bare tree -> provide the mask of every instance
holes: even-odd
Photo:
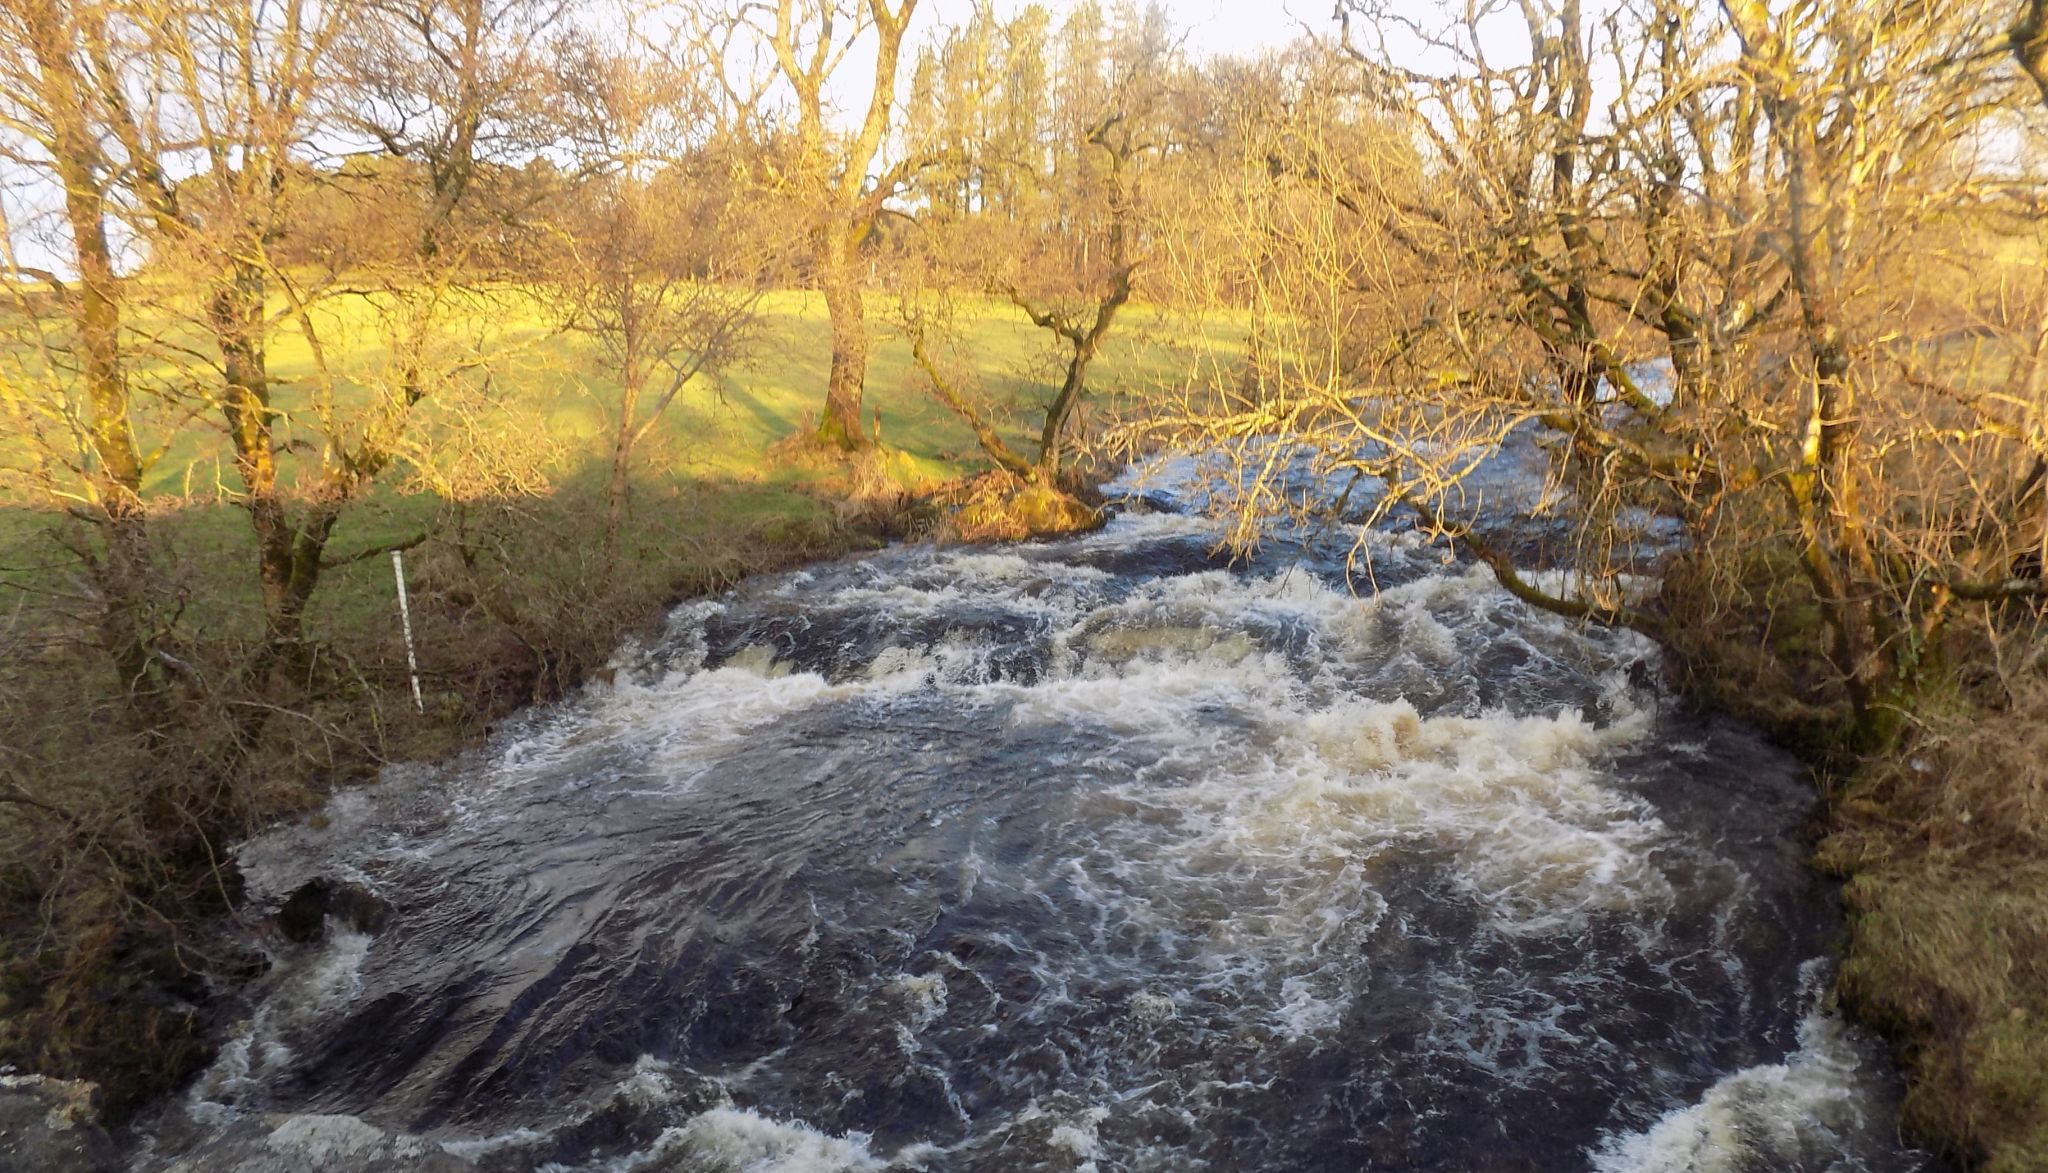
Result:
[[[1145,259],[1136,241],[1140,157],[1160,148],[1141,137],[1149,132],[1122,110],[1103,118],[1088,132],[1087,143],[1100,151],[1104,160],[1100,249],[1094,252],[1092,239],[1078,243],[1082,246],[1063,257],[1030,253],[1032,275],[1014,269],[996,279],[1004,295],[1041,329],[1053,334],[1065,351],[1061,384],[1047,406],[1039,440],[1038,466],[1048,478],[1059,478],[1068,426],[1087,389],[1087,376],[1118,316],[1133,296],[1136,276]],[[1063,272],[1056,265],[1062,260],[1072,267]]]
[[[720,231],[733,225],[689,189],[688,175],[666,170],[644,181],[619,174],[592,185],[579,203],[573,258],[556,287],[567,327],[593,338],[619,388],[606,489],[605,562],[615,559],[621,524],[629,501],[634,452],[682,392],[701,376],[715,375],[745,351],[756,323],[760,289],[750,282],[733,283],[730,267],[718,280],[710,272],[710,254],[729,242]]]
[[[150,0],[105,51],[125,50],[136,59],[133,99],[108,103],[107,133],[123,145],[130,188],[155,271],[200,289],[201,320],[218,350],[219,388],[209,392],[234,458],[242,503],[256,536],[264,615],[263,653],[251,669],[256,681],[301,658],[303,617],[326,568],[380,550],[331,555],[327,543],[349,507],[402,456],[411,413],[425,397],[482,365],[476,348],[437,334],[450,317],[468,312],[461,294],[506,247],[503,228],[465,220],[465,209],[495,194],[490,153],[536,142],[533,57],[554,10],[521,0],[390,0],[217,6]],[[297,202],[330,178],[313,167],[330,140],[366,134],[375,147],[415,163],[428,191],[412,218],[417,243],[381,269],[357,265],[345,251],[311,274],[281,265],[271,250],[291,234]],[[341,398],[317,307],[329,295],[364,299],[387,330],[384,364],[363,380],[374,391],[368,404]],[[302,336],[316,367],[304,405],[287,408],[270,368],[269,344],[286,331]],[[201,172],[187,180],[172,177],[189,144],[197,144]],[[317,456],[305,473],[285,458],[302,446]]]
[[[820,441],[850,451],[870,442],[860,423],[869,344],[859,255],[887,205],[924,162],[906,157],[880,173],[874,172],[888,139],[897,93],[897,77],[907,31],[919,0],[809,0],[778,0],[772,5],[747,5],[739,11],[770,48],[781,78],[794,95],[796,146],[791,172],[782,179],[807,210],[814,277],[825,298],[832,329],[832,348],[826,400],[818,433]],[[851,52],[871,34],[875,53],[873,72],[866,88],[864,114],[851,134],[838,136],[828,122],[828,86]]]
[[[75,275],[68,281],[47,270],[26,270],[15,261],[12,226],[1,217],[12,294],[38,360],[30,387],[11,381],[3,393],[24,442],[56,436],[79,441],[67,455],[63,439],[43,447],[40,488],[57,506],[93,522],[100,540],[73,546],[93,577],[100,603],[100,640],[132,698],[159,717],[165,671],[159,645],[167,636],[150,545],[142,483],[149,464],[136,433],[122,333],[125,293],[112,238],[121,160],[109,155],[102,136],[109,95],[122,84],[97,46],[110,15],[102,5],[10,0],[0,11],[0,70],[6,71],[0,106],[11,162],[50,175],[62,193],[63,237]],[[31,290],[39,284],[54,294],[69,336],[53,331]],[[76,371],[77,409],[67,376]]]
[[[916,288],[967,285],[1007,301],[1053,341],[1059,375],[1038,427],[1038,451],[1028,464],[1002,441],[957,372],[945,368],[936,353],[935,327],[951,321],[950,308],[934,314],[907,300],[900,316],[912,338],[914,355],[940,398],[972,425],[985,452],[1000,466],[1054,486],[1067,472],[1071,424],[1087,393],[1089,373],[1124,308],[1137,293],[1137,276],[1149,258],[1145,238],[1162,227],[1151,216],[1146,180],[1171,149],[1172,128],[1165,116],[1177,63],[1163,24],[1139,23],[1106,47],[1099,21],[1076,18],[1063,36],[1061,87],[1067,118],[1047,120],[1051,139],[1029,138],[1021,116],[977,121],[943,103],[924,118],[976,165],[965,174],[936,177],[947,191],[934,198],[920,237],[930,258]],[[982,100],[989,106],[1012,110],[1050,106],[1055,92],[1042,51],[1044,13],[1028,11],[1017,19],[1015,35],[987,20],[968,27],[964,48],[948,41],[937,61],[989,59],[997,31],[1021,47],[1021,59]],[[1006,193],[992,205],[986,197],[991,189]],[[1022,86],[1035,87],[1036,94],[1008,92]],[[1026,208],[1046,210],[1044,215],[1019,215]],[[1084,95],[1091,108],[1079,117]]]
[[[2039,593],[2039,580],[2011,575],[2040,537],[2038,335],[1985,324],[1977,359],[1952,345],[1956,321],[1981,316],[1963,278],[1972,260],[1943,226],[1980,209],[1988,232],[2004,189],[1970,145],[2012,90],[1985,49],[2003,36],[1982,12],[1941,4],[1882,14],[1856,5],[1779,11],[1733,0],[1718,14],[1660,0],[1619,5],[1592,19],[1575,1],[1528,2],[1495,13],[1446,9],[1440,23],[1385,6],[1354,4],[1346,42],[1364,105],[1413,146],[1349,151],[1328,107],[1306,106],[1265,134],[1264,171],[1241,206],[1246,236],[1268,242],[1242,280],[1305,332],[1292,359],[1258,386],[1183,405],[1181,443],[1228,441],[1251,508],[1280,508],[1274,452],[1293,443],[1330,476],[1378,478],[1386,501],[1474,549],[1520,597],[1561,612],[1693,637],[1735,617],[1724,609],[1768,581],[1778,609],[1812,608],[1829,634],[1825,669],[1860,744],[1893,737],[1902,707],[1939,677],[1944,631],[1961,609]],[[1553,501],[1574,520],[1580,591],[1542,591],[1474,522],[1468,479],[1479,459],[1518,430],[1549,440]],[[1680,519],[1692,538],[1679,579],[1715,617],[1673,628],[1615,585],[1646,556],[1638,527],[1655,515]],[[1494,58],[1501,22],[1518,18],[1529,52]]]

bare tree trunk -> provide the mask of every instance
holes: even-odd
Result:
[[[264,651],[259,661],[265,667],[294,659],[301,635],[300,620],[316,579],[324,536],[295,526],[290,518],[279,477],[267,361],[262,335],[266,286],[261,273],[246,263],[232,263],[230,272],[222,278],[209,303],[208,320],[221,356],[225,387],[221,407],[243,488],[244,504],[257,540],[259,579],[264,611]]]
[[[105,228],[105,198],[96,166],[100,154],[87,118],[86,85],[73,59],[73,31],[61,22],[56,7],[28,7],[27,25],[52,132],[54,164],[64,191],[65,214],[78,269],[74,314],[79,362],[88,406],[87,429],[95,462],[89,474],[100,507],[105,549],[93,570],[102,601],[98,635],[130,698],[147,714],[158,714],[164,682],[155,652],[154,569],[141,491],[144,466],[130,417],[130,392],[121,363],[119,285]]]
[[[1785,254],[1788,283],[1799,299],[1801,333],[1813,364],[1810,408],[1799,473],[1792,478],[1792,505],[1800,525],[1805,569],[1835,638],[1837,661],[1854,713],[1854,740],[1871,750],[1890,740],[1904,681],[1895,658],[1902,652],[1877,599],[1879,574],[1869,544],[1853,447],[1859,423],[1852,361],[1822,249],[1826,242],[1822,216],[1820,116],[1804,96],[1787,46],[1763,0],[1723,0],[1741,41],[1744,63],[1762,93],[1770,134],[1786,165],[1788,221]]]
[[[363,475],[362,462],[325,486],[302,522],[291,519],[277,467],[277,444],[265,339],[269,283],[258,259],[263,253],[263,201],[275,198],[276,184],[261,182],[244,193],[255,201],[235,210],[243,218],[225,249],[216,251],[205,316],[221,360],[223,387],[219,405],[243,488],[243,499],[258,545],[258,575],[264,614],[263,645],[252,665],[251,678],[260,684],[281,664],[302,662],[303,612],[319,580],[326,540],[352,493],[353,480]],[[160,233],[172,240],[194,240],[199,228],[182,210],[178,190],[146,143],[137,120],[124,108],[116,110],[111,128],[132,159],[135,188]],[[243,172],[276,178],[274,160],[250,143],[239,143]],[[224,138],[208,145],[229,146]]]
[[[819,283],[824,295],[831,327],[832,345],[826,404],[818,435],[820,441],[850,452],[872,445],[872,440],[861,428],[862,403],[868,347],[864,302],[852,234],[837,224],[828,230],[820,251]]]
[[[616,440],[606,487],[606,516],[602,550],[602,560],[607,578],[615,566],[626,513],[630,502],[631,484],[629,472],[632,446],[630,438],[623,433]]]
[[[2009,32],[2012,48],[2022,68],[2039,89],[2044,104],[2048,104],[2048,0],[2028,0],[2022,16]]]
[[[869,188],[870,171],[887,136],[896,97],[896,79],[905,32],[919,0],[900,0],[892,10],[887,0],[831,1],[799,7],[793,0],[778,0],[771,4],[748,5],[773,23],[767,37],[784,79],[794,91],[802,165],[817,220],[814,261],[831,320],[832,352],[826,404],[816,438],[849,453],[873,445],[874,439],[861,431],[861,409],[868,345],[856,251],[882,209],[883,202],[915,169],[899,163]],[[866,112],[857,129],[845,137],[827,134],[823,93],[829,78],[852,42],[833,40],[836,20],[856,38],[869,28],[875,33],[875,54]]]
[[[1037,470],[1032,463],[1009,446],[992,425],[968,400],[954,381],[946,376],[931,353],[923,329],[913,323],[909,329],[914,359],[926,374],[939,398],[969,425],[985,454],[1001,468],[1020,477],[1036,477]]]
[[[1106,305],[1103,317],[1098,319],[1101,324],[1074,347],[1061,388],[1048,408],[1041,434],[1040,465],[1050,478],[1056,479],[1060,471],[1067,424],[1085,389],[1087,371],[1098,351],[1100,338],[1107,327],[1107,319],[1114,316],[1116,305]]]
[[[606,516],[602,555],[604,572],[608,580],[614,567],[631,489],[630,475],[632,455],[640,430],[636,424],[642,379],[637,369],[637,362],[629,357],[628,368],[623,374],[620,412],[606,488]]]
[[[1086,374],[1119,312],[1132,296],[1137,263],[1126,258],[1111,276],[1111,285],[1097,303],[1094,317],[1084,330],[1080,324],[1052,309],[1038,307],[1018,290],[1011,288],[1010,298],[1036,325],[1053,332],[1070,346],[1071,353],[1061,388],[1047,410],[1040,437],[1039,469],[1050,480],[1056,480],[1061,470],[1067,424],[1086,389]],[[1123,231],[1120,226],[1114,233],[1117,255],[1123,256]]]
[[[87,425],[96,463],[92,476],[101,511],[105,553],[94,574],[101,598],[100,639],[129,695],[145,713],[155,713],[165,683],[155,653],[154,562],[141,492],[142,462],[129,415],[129,393],[119,357],[119,305],[98,195],[80,185],[76,176],[66,175],[66,201],[80,272],[76,320],[83,378],[89,406]]]
[[[215,288],[208,315],[222,359],[225,386],[221,406],[243,488],[244,504],[257,540],[259,581],[263,608],[263,645],[253,663],[250,679],[260,687],[282,666],[302,675],[309,662],[304,639],[304,614],[321,580],[329,537],[361,485],[384,467],[388,455],[367,440],[339,466],[328,468],[319,487],[294,515],[276,458],[279,449],[263,333],[267,285],[259,268],[236,261],[227,280]]]

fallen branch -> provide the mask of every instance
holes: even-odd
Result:
[[[1531,584],[1519,572],[1510,556],[1478,535],[1467,525],[1446,521],[1432,508],[1405,491],[1395,490],[1401,501],[1415,511],[1429,530],[1465,544],[1488,567],[1502,587],[1519,600],[1545,611],[1575,620],[1629,628],[1658,639],[1664,626],[1648,613],[1622,605],[1612,605],[1552,595]]]
[[[424,543],[432,535],[427,530],[397,542],[384,544],[331,559],[322,559],[320,565],[324,571],[357,562],[410,550]]]

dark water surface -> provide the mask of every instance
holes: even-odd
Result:
[[[198,1153],[232,1120],[345,1112],[495,1169],[664,1170],[1912,1170],[1921,1164],[1895,1146],[1891,1078],[1861,1038],[1818,1007],[1835,920],[1833,893],[1804,866],[1798,830],[1812,800],[1793,763],[1742,728],[1678,715],[1653,689],[1655,649],[1627,633],[1586,632],[1518,605],[1478,572],[1397,538],[1375,538],[1378,592],[1351,593],[1336,551],[1278,542],[1252,564],[1226,566],[1199,520],[1139,513],[1087,538],[992,552],[909,548],[753,583],[723,601],[683,607],[654,645],[622,654],[616,681],[528,717],[472,758],[336,797],[322,820],[247,844],[240,855],[257,896],[275,901],[314,875],[371,889],[394,909],[382,931],[284,951],[271,990],[138,1163]]]

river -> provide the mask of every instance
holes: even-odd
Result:
[[[504,1170],[1353,1170],[1902,1173],[1925,1165],[1895,1141],[1897,1085],[1879,1050],[1825,1007],[1836,896],[1803,862],[1811,791],[1796,764],[1746,728],[1689,712],[1659,689],[1656,648],[1631,633],[1583,629],[1517,604],[1475,568],[1402,534],[1374,533],[1371,583],[1344,559],[1355,532],[1275,539],[1248,561],[1221,558],[1208,522],[1137,509],[1087,537],[999,549],[908,547],[751,582],[727,597],[678,608],[659,637],[621,652],[615,677],[502,728],[483,749],[441,767],[401,767],[237,853],[259,909],[316,876],[374,892],[392,911],[375,936],[338,925],[320,945],[276,946],[276,966],[209,1072],[152,1126],[134,1167],[206,1169],[226,1136],[347,1114],[443,1162]]]

